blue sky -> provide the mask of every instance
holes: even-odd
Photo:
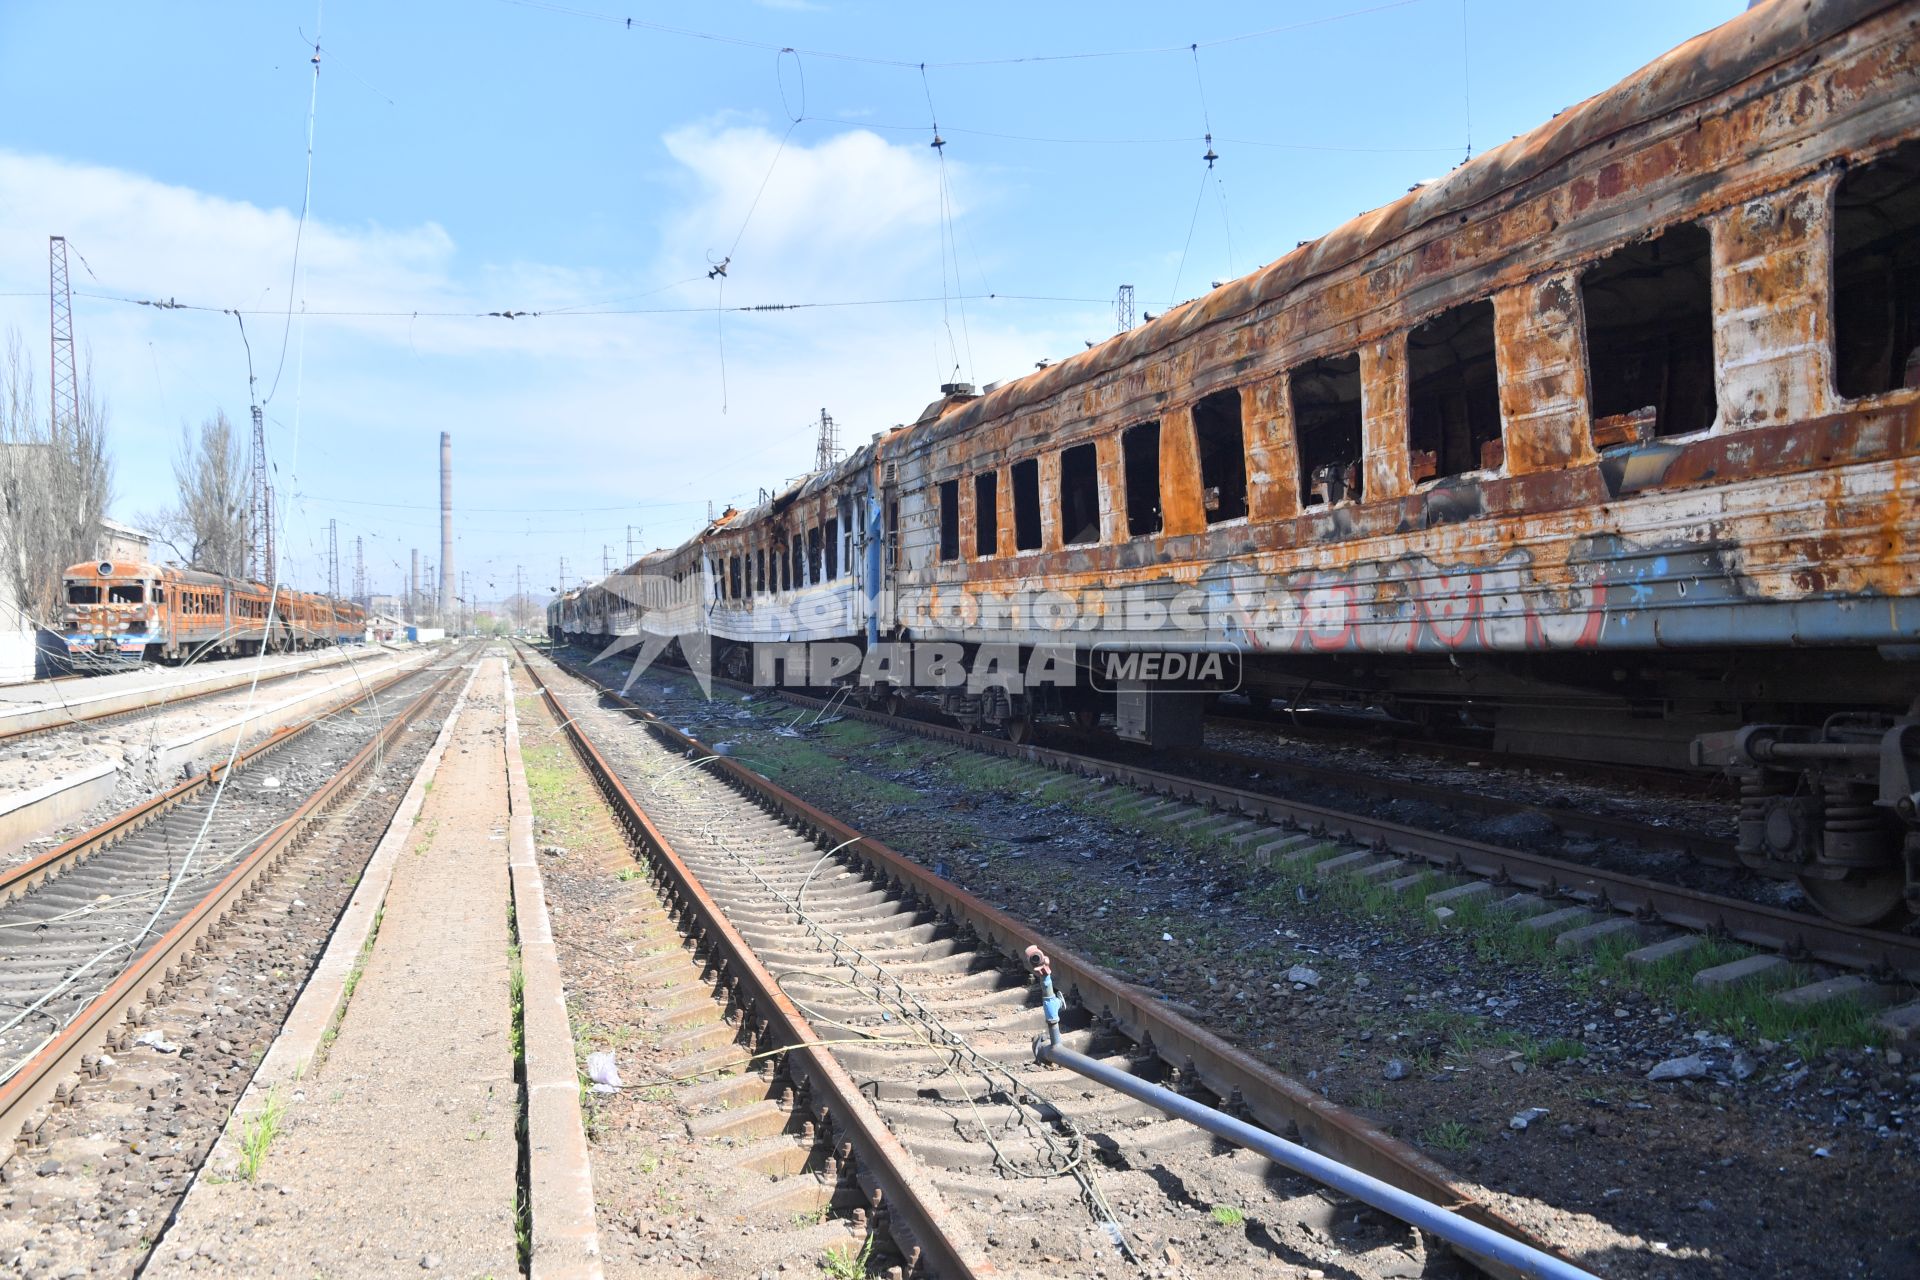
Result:
[[[1147,312],[1262,264],[1464,158],[1529,129],[1743,7],[1737,0],[1582,5],[1443,0],[1065,6],[792,0],[697,5],[516,1],[149,4],[0,3],[0,318],[44,370],[46,236],[64,233],[88,265],[73,262],[76,328],[111,406],[119,517],[134,518],[171,500],[170,460],[182,426],[218,409],[247,420],[247,359],[231,307],[243,312],[282,498],[284,578],[324,587],[326,521],[339,520],[343,563],[360,535],[375,590],[394,589],[412,546],[437,559],[437,433],[454,434],[457,560],[481,600],[509,591],[517,564],[537,589],[623,554],[630,524],[645,547],[678,541],[716,504],[745,501],[807,468],[822,407],[852,442],[916,414],[951,374],[981,383],[1012,377],[1112,333],[1115,287],[1128,281]],[[310,213],[291,290],[317,31],[321,46]],[[719,317],[715,304],[861,303]],[[111,299],[174,299],[213,310],[161,310]],[[1210,126],[1219,161],[1208,184],[1201,138]],[[705,271],[730,256],[724,291]]]

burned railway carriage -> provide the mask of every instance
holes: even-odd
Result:
[[[83,669],[150,661],[180,662],[212,654],[233,655],[310,649],[365,639],[365,609],[356,603],[281,588],[271,603],[266,586],[210,573],[145,563],[104,561],[77,564],[64,573],[65,602],[63,622],[68,661]]]
[[[1602,760],[1685,762],[1695,736],[1779,724],[1700,742],[1698,756],[1743,771],[1742,853],[1756,869],[1799,878],[1822,909],[1857,920],[1886,914],[1920,881],[1913,808],[1920,752],[1920,516],[1920,6],[1854,2],[1760,5],[1548,123],[1249,275],[1073,358],[975,397],[961,386],[832,470],[632,567],[639,586],[616,579],[556,601],[552,625],[568,635],[710,636],[714,663],[742,675],[774,645],[806,640],[1004,642],[1237,650],[1255,697],[1348,696],[1418,719],[1481,722],[1506,746]],[[951,714],[1020,731],[1035,710],[1098,710],[1085,690],[943,689]],[[1114,707],[1123,731],[1162,742],[1196,731],[1199,696],[1122,689]]]

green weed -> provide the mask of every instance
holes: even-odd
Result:
[[[869,1233],[857,1253],[851,1245],[828,1248],[821,1264],[821,1272],[831,1280],[862,1280],[869,1275],[868,1265],[871,1259],[875,1237]]]
[[[262,1109],[246,1119],[243,1125],[241,1140],[240,1176],[247,1181],[256,1181],[267,1152],[278,1132],[284,1115],[284,1103],[277,1085],[269,1089]]]

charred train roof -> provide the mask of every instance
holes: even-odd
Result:
[[[1265,266],[1090,349],[1002,385],[982,397],[958,403],[932,424],[921,423],[885,438],[881,446],[890,453],[955,433],[1049,400],[1090,379],[1123,369],[1214,326],[1245,317],[1319,278],[1355,264],[1441,219],[1458,218],[1498,195],[1533,181],[1558,182],[1561,167],[1574,157],[1624,131],[1670,115],[1783,64],[1878,13],[1899,7],[1899,0],[1769,0],[1668,51],[1612,87],[1556,114],[1551,120],[1464,163],[1445,176],[1351,220]]]

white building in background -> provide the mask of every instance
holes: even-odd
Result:
[[[103,519],[101,532],[96,545],[96,558],[107,561],[148,562],[152,557],[152,535],[111,519]]]
[[[37,633],[13,589],[11,573],[0,572],[0,684],[22,682],[35,677]],[[5,539],[4,525],[0,523],[0,565],[11,553]]]

